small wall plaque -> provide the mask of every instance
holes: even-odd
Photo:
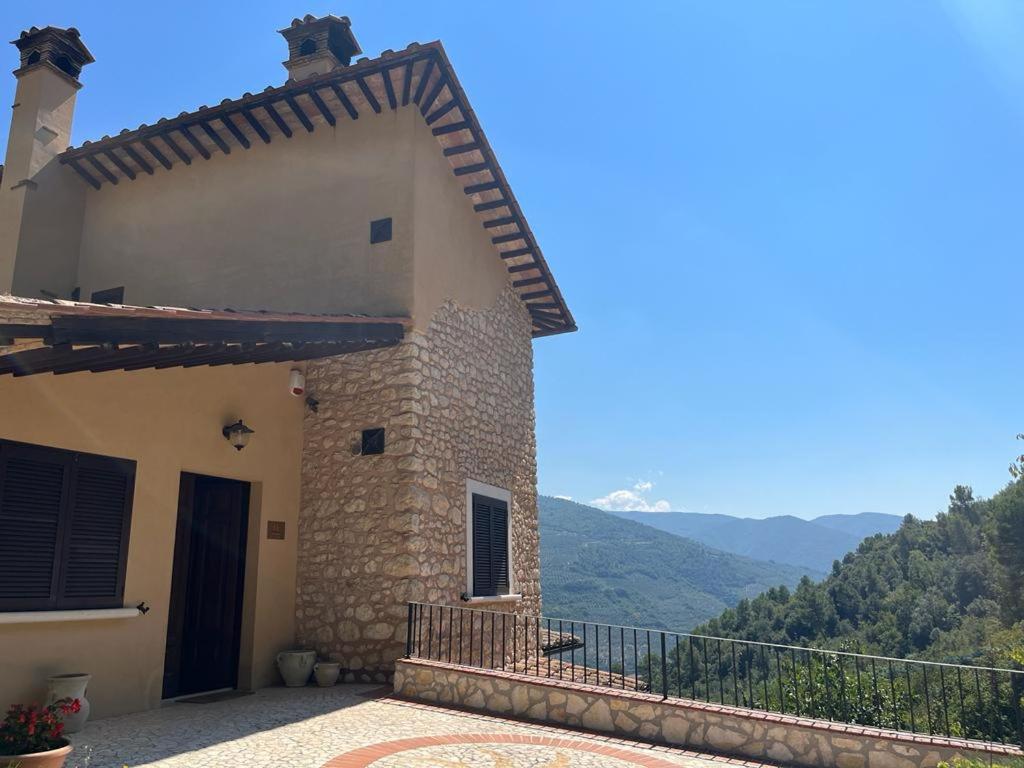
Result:
[[[284,521],[275,521],[271,520],[267,522],[267,539],[272,540],[285,540],[285,535],[286,525]]]
[[[371,221],[370,228],[370,243],[373,244],[390,241],[392,238],[392,220],[390,217],[382,219]]]

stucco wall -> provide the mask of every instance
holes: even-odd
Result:
[[[248,151],[236,146],[230,155],[214,153],[210,160],[195,159],[189,167],[178,163],[169,173],[159,169],[152,177],[141,173],[136,180],[87,190],[78,279],[86,299],[92,291],[125,285],[127,303],[267,309],[284,311],[351,312],[383,315],[409,314],[412,303],[412,196],[414,165],[412,133],[414,126],[430,134],[413,107],[341,121],[334,127],[320,123],[312,134],[299,129],[290,139],[277,135],[269,145],[256,140]],[[369,241],[370,220],[393,218],[393,240],[372,245]]]
[[[423,329],[430,324],[440,306],[448,299],[465,308],[484,309],[492,306],[509,281],[509,274],[491,238],[464,192],[465,179],[456,177],[428,127],[420,122],[413,132],[415,160],[414,210],[414,283],[415,293],[413,313],[418,328]]]
[[[297,596],[297,641],[341,662],[353,679],[385,679],[404,647],[407,600],[457,604],[467,582],[466,521],[466,479],[472,479],[512,491],[512,577],[524,600],[504,608],[536,612],[540,605],[531,337],[529,319],[509,288],[488,309],[472,310],[446,301],[424,331],[413,331],[399,347],[310,363],[307,386],[320,403],[318,413],[306,416]],[[385,427],[387,448],[381,456],[360,456],[352,451],[364,428]]]
[[[860,727],[849,729],[839,724],[682,700],[662,700],[659,696],[497,672],[481,671],[429,661],[398,661],[393,688],[400,696],[592,730],[630,738],[719,753],[740,758],[806,768],[931,768],[958,755],[987,759],[1021,755],[1020,749]]]
[[[86,187],[69,168],[60,165],[55,157],[69,146],[72,118],[77,90],[70,80],[43,65],[23,74],[18,80],[0,195],[0,292],[37,297],[45,290],[68,297],[74,285]]]
[[[0,709],[15,701],[41,701],[47,674],[82,671],[94,675],[89,694],[95,716],[101,717],[156,706],[160,701],[180,472],[188,471],[252,482],[240,683],[241,687],[268,685],[277,681],[273,656],[293,643],[295,563],[300,453],[303,403],[287,393],[288,365],[267,364],[202,368],[0,378],[0,437],[8,439],[137,460],[137,470],[124,600],[126,606],[145,601],[151,608],[149,614],[130,619],[13,625],[0,623]],[[221,426],[241,417],[257,431],[248,447],[239,453],[221,436]],[[264,535],[267,519],[286,521],[286,540],[267,540]]]

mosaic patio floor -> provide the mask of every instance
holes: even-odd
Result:
[[[67,768],[114,768],[151,766],[155,768],[375,768],[619,768],[673,768],[720,768],[727,764],[756,765],[693,753],[633,743],[577,732],[391,699],[373,686],[348,685],[325,689],[267,688],[247,697],[204,704],[176,703],[154,711],[94,721],[72,739],[76,747]]]

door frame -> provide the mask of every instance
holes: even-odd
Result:
[[[186,600],[176,607],[181,611],[177,616],[173,615],[175,607],[174,595],[178,589],[187,593],[187,582],[189,571],[187,558],[182,569],[176,567],[185,554],[179,552],[179,543],[184,535],[191,536],[196,484],[197,479],[207,479],[238,484],[241,494],[239,536],[238,544],[237,583],[235,599],[235,615],[231,641],[231,686],[177,694],[161,699],[167,701],[210,693],[239,689],[242,679],[243,641],[243,629],[246,623],[245,617],[246,601],[250,587],[249,580],[251,538],[250,533],[253,517],[253,484],[249,481],[183,470],[180,475],[168,605],[168,621],[165,636],[164,671],[166,677],[168,659],[167,655],[166,640],[172,628],[172,622],[177,622],[181,634],[185,620]],[[182,641],[179,637],[179,654]]]

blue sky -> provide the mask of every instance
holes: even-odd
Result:
[[[161,4],[55,2],[2,4],[0,22],[9,39],[31,24],[76,25],[98,60],[84,72],[74,131],[76,143],[283,81],[284,43],[275,31],[302,13],[347,13],[368,56],[418,40],[442,39],[580,325],[580,332],[535,343],[540,490],[585,501],[753,516],[871,511],[929,516],[942,507],[953,484],[967,482],[986,495],[1005,484],[1016,432],[1024,430],[1021,258],[1024,244],[1024,4],[1013,0],[854,0],[829,2],[491,3],[264,2]],[[14,79],[0,78],[10,104]],[[7,51],[8,72],[17,65],[14,46]]]

